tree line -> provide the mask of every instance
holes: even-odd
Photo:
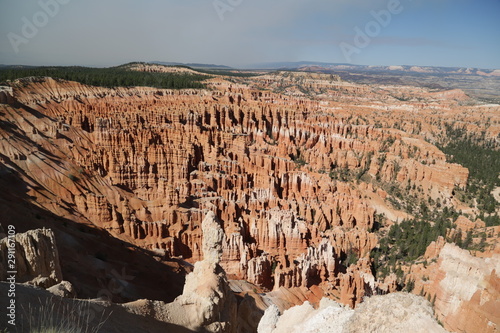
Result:
[[[373,268],[379,277],[384,277],[392,272],[398,272],[398,266],[402,264],[407,264],[424,255],[427,248],[431,242],[437,240],[438,236],[446,237],[448,229],[452,228],[452,222],[460,215],[455,211],[446,207],[440,212],[422,212],[421,218],[409,219],[403,221],[392,225],[389,230],[380,240],[379,247],[372,250],[371,257],[373,260]]]
[[[144,86],[168,89],[185,89],[189,88],[200,89],[206,86],[201,82],[209,78],[205,75],[186,73],[152,73],[128,70],[124,67],[96,68],[73,66],[67,67],[22,67],[14,68],[10,67],[0,68],[0,82],[4,82],[7,80],[13,80],[26,77],[49,77],[73,81],[88,85],[112,88],[119,87]]]
[[[500,218],[496,212],[500,205],[491,193],[495,187],[500,186],[500,150],[498,150],[498,144],[491,140],[486,140],[484,131],[479,137],[475,137],[468,133],[465,129],[446,124],[446,130],[448,143],[439,147],[447,156],[450,162],[457,163],[469,169],[469,183],[466,192],[467,197],[475,200],[480,211],[480,218],[486,222],[487,226],[500,225]]]

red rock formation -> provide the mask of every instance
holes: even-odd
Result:
[[[444,154],[411,131],[402,131],[411,124],[402,122],[401,130],[379,128],[379,120],[394,122],[409,109],[422,113],[428,107],[415,104],[395,106],[395,111],[380,104],[372,122],[360,120],[368,107],[353,103],[352,114],[348,114],[344,106],[333,100],[337,95],[344,104],[366,94],[362,99],[378,96],[374,104],[395,99],[388,94],[376,94],[367,87],[340,82],[334,77],[308,75],[309,89],[330,91],[321,102],[307,98],[252,89],[245,85],[217,79],[209,81],[214,90],[189,90],[175,91],[140,87],[110,89],[91,87],[51,78],[18,80],[12,84],[13,94],[2,92],[0,110],[3,120],[12,126],[0,128],[0,147],[2,163],[12,170],[23,173],[30,195],[37,204],[56,214],[83,223],[91,223],[126,241],[150,250],[160,250],[170,257],[181,256],[192,263],[202,258],[201,247],[203,209],[212,210],[223,221],[225,235],[221,265],[231,278],[246,279],[265,288],[321,286],[342,295],[342,300],[353,305],[362,298],[369,279],[369,262],[362,260],[342,274],[340,266],[349,253],[365,259],[378,242],[373,230],[377,205],[366,192],[383,193],[370,181],[366,184],[353,176],[365,169],[366,176],[389,182],[399,182],[401,188],[413,185],[447,205],[452,205],[451,198],[454,186],[465,187],[468,175],[467,169],[446,162]],[[255,86],[277,86],[276,79],[271,76],[255,79]],[[436,100],[416,88],[400,88],[407,92],[414,92],[429,104]],[[338,170],[350,170],[349,179],[333,179]],[[430,114],[429,128],[436,123]],[[303,78],[291,76],[290,83]],[[362,182],[356,189],[353,184],[357,181]]]
[[[455,331],[478,332],[497,332],[500,319],[498,311],[500,304],[500,274],[500,259],[498,255],[488,259],[474,258],[465,251],[447,244],[440,253],[439,270],[430,290],[434,290],[436,295],[435,308],[437,315],[444,323],[446,328]]]
[[[498,272],[500,268],[500,257],[498,253],[491,253],[489,257],[482,258],[471,255],[469,251],[461,249],[452,244],[446,243],[442,237],[436,243],[432,243],[427,249],[425,258],[433,260],[426,267],[421,264],[413,265],[408,278],[415,281],[414,292],[424,295],[433,303],[437,318],[441,321],[447,330],[459,332],[497,332],[500,321],[498,310],[500,303],[500,289]]]

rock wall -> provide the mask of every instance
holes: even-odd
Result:
[[[53,232],[49,229],[38,229],[22,233],[16,234],[15,237],[6,237],[0,240],[0,281],[5,281],[9,276],[8,271],[16,271],[16,283],[27,283],[46,288],[56,285],[62,281],[62,275],[59,260],[59,256]],[[8,261],[8,255],[13,253],[15,258],[15,266],[13,270],[9,265],[13,262]]]
[[[488,258],[473,257],[467,250],[463,250],[452,244],[445,244],[439,254],[437,267],[428,270],[428,276],[431,283],[425,289],[430,298],[433,299],[436,315],[450,331],[461,332],[498,332],[500,323],[500,314],[498,310],[500,306],[500,255],[497,253]]]

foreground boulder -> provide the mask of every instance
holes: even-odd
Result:
[[[348,332],[375,332],[386,333],[406,332],[425,333],[434,332],[438,333],[443,332],[447,332],[443,327],[439,325],[433,314],[433,310],[430,303],[423,297],[405,293],[393,293],[388,295],[376,296],[369,298],[355,309],[353,315],[348,322],[346,327]]]
[[[8,267],[7,257],[11,243],[15,242],[14,250],[15,260],[16,282],[27,283],[37,286],[47,288],[57,284],[62,281],[62,275],[59,260],[59,255],[56,245],[54,233],[49,229],[38,229],[34,230],[30,230],[24,233],[17,234],[10,238],[6,237],[0,240],[0,281],[4,281],[8,278],[7,271],[13,271]]]
[[[354,310],[341,305],[334,301],[324,298],[316,310],[307,302],[299,306],[292,307],[279,316],[276,306],[272,306],[267,309],[258,327],[258,333],[303,333],[370,332],[388,333],[405,332],[434,332],[438,333],[446,332],[433,317],[433,312],[429,303],[422,297],[404,293],[394,293],[389,295],[375,296],[367,299]]]

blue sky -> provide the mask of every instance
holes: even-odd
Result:
[[[170,61],[212,63],[236,66],[265,62],[302,60],[341,63],[346,62],[369,65],[405,65],[473,67],[500,69],[500,0],[269,0],[26,0],[20,1],[0,0],[0,64],[112,66],[131,61]],[[392,5],[399,10],[385,17],[384,26],[377,22],[372,13],[388,10]],[[359,32],[371,34],[359,44]]]

